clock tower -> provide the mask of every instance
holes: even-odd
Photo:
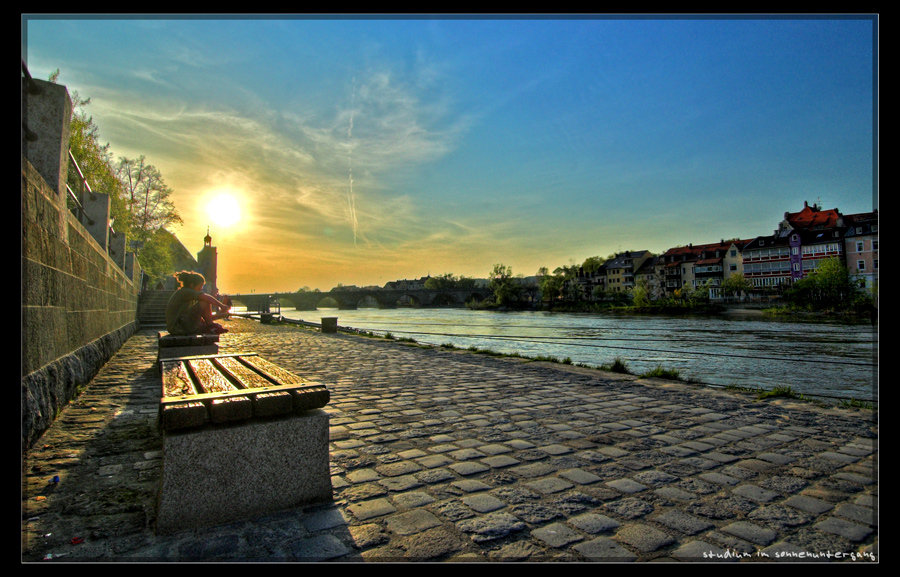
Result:
[[[207,233],[204,239],[204,246],[197,256],[197,260],[199,267],[199,271],[204,277],[206,281],[204,288],[204,292],[213,295],[218,294],[218,288],[216,284],[217,268],[217,250],[211,243],[212,240],[208,228]]]

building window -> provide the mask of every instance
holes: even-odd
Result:
[[[860,271],[865,271],[865,261],[863,260],[858,260],[857,263],[857,270]]]
[[[799,247],[792,247],[792,249],[791,250],[793,255],[795,255],[799,254]]]
[[[857,241],[856,244],[856,251],[859,252],[863,252],[864,248],[864,242],[862,241]]]

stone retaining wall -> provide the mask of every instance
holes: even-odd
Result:
[[[85,229],[65,206],[65,197],[52,189],[29,161],[22,157],[21,369],[22,389],[22,447],[30,446],[50,424],[63,406],[73,398],[79,386],[87,384],[102,366],[137,329],[136,314],[141,272],[136,262],[129,278]]]

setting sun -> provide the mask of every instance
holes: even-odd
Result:
[[[226,227],[231,226],[238,222],[241,217],[241,212],[240,207],[236,199],[233,195],[226,193],[221,193],[213,197],[207,205],[208,213],[213,222],[220,226]]]

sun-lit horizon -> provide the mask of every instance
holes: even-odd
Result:
[[[213,194],[206,206],[209,217],[215,225],[225,228],[233,227],[240,222],[242,213],[241,206],[236,195],[230,192],[218,192]]]
[[[197,254],[208,229],[219,257],[217,284],[223,292],[286,292],[305,287],[327,291],[338,284],[363,286],[448,273],[483,279],[498,262],[525,276],[625,250],[664,251],[670,247],[771,234],[784,212],[801,210],[804,200],[851,215],[877,208],[877,77],[874,17],[656,17],[476,18],[130,17],[23,15],[23,57],[33,77],[44,79],[59,68],[59,83],[91,100],[86,109],[115,158],[143,156],[160,170],[184,223],[172,230],[190,252]]]

